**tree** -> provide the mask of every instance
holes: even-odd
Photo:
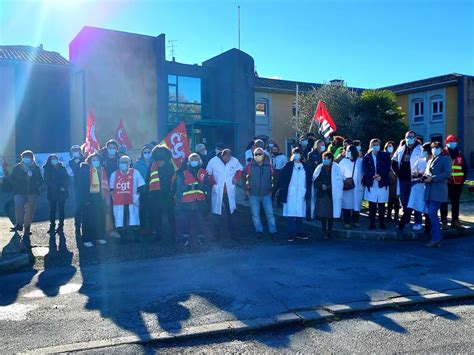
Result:
[[[358,99],[358,94],[344,86],[324,85],[306,94],[299,96],[299,119],[293,116],[291,119],[292,126],[300,136],[308,132],[318,103],[321,99],[325,103],[331,116],[337,125],[337,134],[350,137],[353,136],[354,129],[356,125],[356,111]],[[317,124],[314,124],[312,130],[317,131]]]
[[[407,128],[403,120],[405,114],[397,104],[396,97],[394,93],[388,90],[366,90],[361,95],[358,101],[358,126],[356,130],[358,133],[358,137],[367,148],[370,139],[375,138],[379,138],[384,145],[387,140],[392,140],[396,143],[403,138]]]

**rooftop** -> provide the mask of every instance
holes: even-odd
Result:
[[[0,61],[6,60],[45,64],[60,65],[69,65],[68,60],[62,57],[59,53],[50,51],[44,51],[42,45],[36,47],[20,45],[12,45],[10,46],[0,46]]]
[[[379,89],[385,89],[393,91],[394,93],[398,93],[408,91],[413,91],[421,88],[440,85],[440,86],[444,86],[452,84],[456,84],[459,78],[465,77],[466,75],[455,73],[451,73],[453,74],[449,74],[428,78],[415,81],[398,84],[381,88]]]
[[[314,83],[291,81],[278,79],[274,79],[259,77],[257,76],[255,79],[255,88],[262,90],[268,90],[278,92],[285,92],[292,93],[296,92],[296,86],[298,83],[298,91],[302,93],[308,92],[314,89],[321,87],[323,84],[318,83]],[[365,89],[353,88],[349,87],[348,88],[356,91],[361,92]],[[331,85],[338,85],[342,84],[338,82]]]

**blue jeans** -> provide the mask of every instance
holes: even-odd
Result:
[[[434,201],[427,201],[428,214],[431,224],[431,240],[434,242],[438,242],[442,240],[442,234],[440,228],[440,224],[438,214],[438,210],[440,209],[441,203],[442,202]]]
[[[288,235],[292,237],[295,237],[302,234],[302,224],[303,218],[301,217],[287,217],[288,219]]]
[[[264,196],[256,196],[250,195],[249,200],[252,216],[253,223],[255,228],[256,232],[259,233],[263,232],[263,228],[260,217],[260,206],[262,205],[268,222],[269,232],[272,233],[276,233],[276,226],[273,208],[271,194]]]
[[[411,190],[411,181],[405,181],[399,180],[400,192],[400,200],[403,208],[403,212],[405,220],[405,223],[410,223],[410,220],[411,214],[413,210],[408,208],[408,204],[410,196]],[[422,224],[422,213],[417,211],[414,211],[414,223],[417,224]]]

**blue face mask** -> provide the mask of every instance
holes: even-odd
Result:
[[[144,153],[143,155],[144,159],[149,160],[151,157],[151,153]]]
[[[372,149],[374,152],[379,152],[380,150],[380,145],[375,145],[377,146],[373,146]]]
[[[32,163],[32,159],[28,157],[24,157],[22,160],[23,164],[27,166],[31,164]]]
[[[58,160],[56,159],[52,159],[51,162],[52,166],[56,166],[58,164]]]
[[[432,148],[432,154],[436,156],[440,155],[441,153],[441,148]]]
[[[108,151],[108,155],[110,156],[114,156],[116,154],[117,150],[114,148],[108,148],[107,151]]]
[[[80,152],[76,151],[72,153],[73,158],[80,158]]]
[[[308,140],[304,140],[302,141],[301,142],[302,147],[303,146],[307,146],[308,142]]]
[[[128,169],[129,165],[128,163],[119,163],[119,169],[123,171],[126,171]]]
[[[320,147],[320,152],[325,152],[326,150],[326,145],[325,147],[324,145]]]
[[[293,156],[295,161],[299,161],[301,159],[301,155],[299,153],[295,153]]]
[[[199,161],[196,161],[194,160],[189,162],[190,166],[194,168],[199,166]]]
[[[391,154],[392,153],[393,153],[394,148],[392,147],[394,146],[388,146],[387,148],[387,152]]]
[[[428,152],[426,151],[422,151],[422,154],[421,154],[423,158],[426,158],[428,156]]]
[[[413,145],[415,141],[415,138],[413,137],[408,137],[407,140],[407,144],[409,145]]]
[[[351,159],[352,159],[352,155],[350,151],[347,151],[346,154],[346,158]]]
[[[361,151],[361,146],[356,146],[357,151],[360,153]]]
[[[92,162],[92,166],[95,168],[99,168],[100,166],[101,165],[99,160],[93,160]]]
[[[448,142],[448,147],[449,149],[454,150],[457,146],[457,142],[450,142],[449,144]]]
[[[324,166],[329,166],[330,162],[330,160],[328,159],[323,159],[323,161],[322,161]]]

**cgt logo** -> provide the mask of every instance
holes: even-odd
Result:
[[[183,142],[181,139],[181,135],[178,133],[173,133],[170,138],[170,142],[173,148],[172,151],[172,155],[174,159],[186,158],[185,157],[185,153],[183,149],[184,149]]]
[[[121,191],[126,191],[130,190],[130,181],[126,181],[128,182],[117,182],[115,188],[116,190]]]

